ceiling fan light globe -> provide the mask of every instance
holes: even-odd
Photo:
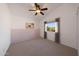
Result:
[[[37,13],[40,13],[40,10],[36,10]]]

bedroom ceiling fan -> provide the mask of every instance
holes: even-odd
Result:
[[[45,15],[44,14],[42,11],[48,10],[48,8],[41,8],[39,7],[41,6],[36,3],[34,3],[35,7],[35,9],[31,9],[28,11],[35,11],[36,12],[35,14],[36,16],[39,12],[41,15]]]

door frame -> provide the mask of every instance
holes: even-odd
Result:
[[[48,21],[50,22],[58,22],[58,31],[59,32],[55,33],[55,41],[56,43],[60,43],[60,18],[55,18],[55,21]],[[45,30],[45,24],[49,22],[47,21],[44,21],[44,39],[47,39],[47,32]]]

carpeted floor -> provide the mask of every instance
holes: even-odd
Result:
[[[59,44],[55,43],[49,40],[43,39],[36,39],[34,40],[27,40],[22,42],[16,43],[11,45],[6,54],[6,56],[76,56],[77,55],[77,51],[75,49]]]

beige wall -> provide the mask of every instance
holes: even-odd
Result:
[[[30,6],[30,4],[26,4],[26,5],[22,3],[14,3],[12,4],[8,4],[11,14],[11,22],[12,20],[11,25],[11,29],[25,29],[25,23],[27,22],[31,22],[35,23],[35,28],[39,28],[38,27],[37,21],[38,23],[37,19],[35,19],[32,13],[27,10],[31,8],[29,8]],[[29,15],[29,13],[30,13],[30,14]],[[32,18],[32,16],[33,16],[33,17]]]
[[[54,19],[60,17],[60,38],[61,44],[63,44],[71,47],[77,49],[77,45],[76,42],[77,44],[76,31],[76,18],[77,14],[76,16],[77,7],[76,4],[63,4],[57,8],[52,12],[50,10],[51,13],[47,16],[46,17],[43,21],[40,21],[40,34],[43,38],[44,31],[43,33],[44,29],[44,25],[43,22],[45,21],[49,21],[49,19]],[[51,36],[47,39],[51,40],[52,39],[53,40],[54,39],[53,35],[55,34],[53,33],[48,33],[47,37],[48,36]]]
[[[0,53],[1,57],[3,54],[4,56],[10,44],[10,40],[11,42],[10,37],[11,37],[10,32],[10,24],[11,26],[10,21],[10,15],[9,10],[7,4],[0,4]]]
[[[12,15],[12,19],[11,26],[12,24],[11,29],[27,29],[25,27],[25,23],[28,23],[33,22],[34,23],[34,27],[37,28],[38,28],[38,25],[36,21],[32,19],[27,17],[26,19],[26,17],[22,17],[14,15]],[[17,11],[17,10],[16,9],[16,11]]]
[[[32,16],[28,14],[32,12],[28,12],[29,7],[28,9],[24,9],[27,8],[23,6],[25,6],[24,4],[20,3],[15,3],[13,4],[8,4],[10,10],[11,16],[11,43],[14,43],[26,40],[31,39],[37,38],[39,35],[39,28],[38,30],[39,27],[38,20],[33,18],[34,17],[30,17]],[[34,24],[34,28],[33,29],[29,29],[25,28],[25,23],[30,23],[33,22]],[[26,6],[29,6],[31,4],[27,4]]]
[[[77,15],[77,42],[78,52],[78,56],[79,54],[79,5],[78,3]]]

